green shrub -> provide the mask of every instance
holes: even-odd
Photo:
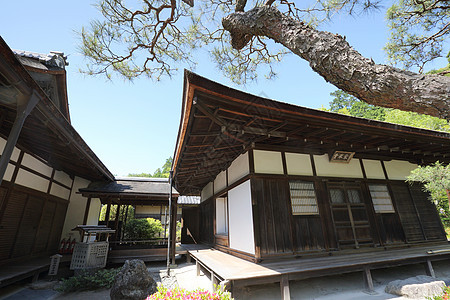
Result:
[[[159,233],[163,231],[163,229],[160,221],[152,218],[148,218],[144,219],[133,219],[127,222],[124,231],[124,238],[127,240],[144,240],[153,238],[158,237]]]
[[[101,269],[94,273],[86,272],[76,276],[71,277],[67,279],[63,279],[61,286],[57,290],[61,292],[70,292],[86,290],[92,290],[106,288],[104,289],[111,288],[114,282],[116,276],[121,269]]]

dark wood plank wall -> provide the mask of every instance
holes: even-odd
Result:
[[[401,224],[395,213],[377,213],[376,216],[377,227],[381,242],[384,245],[388,245],[392,244],[401,243],[405,241],[405,237],[403,233],[403,229]]]
[[[261,258],[280,255],[297,254],[314,251],[336,250],[346,247],[341,241],[354,239],[352,230],[349,226],[347,240],[342,231],[337,233],[334,221],[338,217],[340,210],[334,211],[331,206],[328,191],[329,179],[319,178],[314,179],[318,204],[320,215],[299,216],[293,216],[290,201],[288,178],[259,175],[252,178],[252,190],[254,194],[256,212],[259,217],[259,228],[255,228],[256,239],[259,243]],[[445,234],[435,207],[427,198],[427,194],[422,191],[420,186],[412,186],[400,181],[383,181],[389,184],[396,213],[375,213],[368,188],[368,182],[362,181],[356,183],[348,179],[333,179],[330,186],[343,185],[353,189],[361,190],[363,203],[350,205],[353,221],[360,225],[355,227],[355,232],[358,243],[352,243],[347,246],[377,245],[387,246],[393,244],[428,241],[445,240]],[[348,218],[348,207],[344,209],[344,218]]]
[[[392,182],[390,185],[396,205],[400,219],[405,235],[406,241],[411,242],[419,242],[425,239],[423,230],[422,229],[415,205],[411,197],[410,192],[406,183],[398,182]]]
[[[199,207],[183,207],[182,212],[182,219],[183,225],[181,235],[181,244],[191,244],[200,241],[199,226]],[[192,237],[188,233],[187,231],[188,229]]]
[[[425,237],[426,240],[446,240],[446,235],[438,214],[436,207],[433,202],[429,200],[429,194],[423,191],[422,185],[416,184],[409,187],[411,194],[412,199],[417,209]]]
[[[289,190],[286,180],[280,179],[260,178],[256,178],[251,181],[254,186],[255,195],[257,212],[259,216],[260,224],[260,228],[254,233],[259,235],[261,257],[279,254],[293,253],[293,242],[291,236],[291,220]]]
[[[200,209],[199,213],[200,217],[199,228],[199,234],[200,242],[211,245],[214,243],[214,222],[215,210],[213,198],[210,198],[200,204],[199,209]]]
[[[0,221],[0,264],[15,260],[41,255],[48,255],[55,254],[58,249],[62,230],[64,223],[68,202],[56,198],[39,192],[24,188],[12,187],[5,187],[0,187],[0,202],[5,203],[5,210],[2,218]]]

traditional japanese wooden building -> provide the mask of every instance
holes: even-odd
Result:
[[[40,269],[35,265],[19,270],[18,264],[34,258],[42,258],[48,265],[49,260],[48,256],[57,253],[62,238],[79,239],[70,229],[81,224],[97,224],[100,207],[100,199],[93,199],[87,207],[87,200],[78,193],[79,188],[87,187],[91,181],[109,181],[114,180],[113,176],[70,124],[67,96],[66,79],[66,60],[62,53],[41,54],[24,51],[12,51],[0,37],[0,150],[2,154],[0,166],[1,171],[0,200],[0,263],[2,271],[0,275],[0,287],[8,283],[13,270],[18,270],[19,278],[26,276],[28,271]],[[9,263],[15,265],[16,269],[9,269],[4,265]]]
[[[386,249],[428,245],[447,245],[446,235],[435,207],[419,184],[410,185],[404,180],[416,166],[439,162],[450,163],[450,134],[359,118],[302,107],[255,96],[227,87],[186,71],[180,126],[173,164],[175,185],[180,194],[202,195],[199,207],[182,210],[184,225],[197,241],[238,257],[255,262],[266,262],[281,258],[375,252]],[[185,235],[183,242],[187,243],[191,240]]]

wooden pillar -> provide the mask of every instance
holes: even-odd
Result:
[[[177,198],[175,198],[172,202],[172,207],[170,210],[171,215],[170,218],[170,232],[171,230],[170,239],[170,246],[171,250],[170,257],[173,265],[174,263],[175,265],[176,244],[176,234],[177,214]]]
[[[168,237],[167,236],[167,206],[164,206],[165,213],[164,214],[164,238]]]
[[[283,275],[282,274],[280,283],[281,293],[281,299],[284,300],[290,300],[290,293],[289,280],[288,275]]]
[[[125,217],[124,221],[122,225],[121,240],[123,239],[125,230],[124,231],[127,221],[129,206],[130,205],[126,205],[125,208],[126,212],[125,210]]]
[[[91,197],[90,196],[87,200],[85,210],[83,221],[83,225],[86,225],[87,223],[88,216],[90,208],[91,201]]]
[[[430,259],[428,259],[430,258],[426,259],[425,266],[426,273],[427,275],[432,277],[434,278],[436,277],[435,274],[432,264]]]
[[[186,256],[186,261],[189,265],[191,262],[191,257],[189,253],[187,251]]]
[[[371,294],[372,293],[374,293],[374,287],[372,278],[370,269],[368,268],[370,267],[364,267],[363,274],[366,291]]]
[[[198,260],[196,260],[196,276],[200,276],[200,262],[199,264]]]
[[[211,271],[211,278],[212,290],[215,291],[216,291],[216,288],[218,284],[218,281],[213,271]]]
[[[108,226],[109,224],[110,213],[111,203],[111,199],[108,199],[107,202],[107,208],[105,216],[105,221],[106,227],[110,227]]]
[[[119,228],[120,212],[121,205],[119,204],[117,204],[116,214],[115,219],[115,232],[114,237],[115,241],[118,241],[119,239],[119,234],[118,230]]]

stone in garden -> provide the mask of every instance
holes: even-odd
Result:
[[[389,283],[385,288],[385,292],[388,293],[400,296],[404,296],[410,298],[419,298],[432,297],[436,295],[441,295],[443,291],[445,285],[444,281],[428,276],[423,275],[419,275],[419,276],[408,278],[404,280],[396,280]]]
[[[145,299],[149,295],[153,294],[156,290],[157,285],[153,278],[150,275],[143,261],[141,260],[127,260],[120,271],[115,278],[115,281],[110,293],[111,300],[138,300]]]

